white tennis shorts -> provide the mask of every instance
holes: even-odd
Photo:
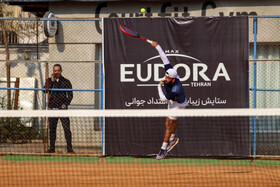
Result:
[[[179,109],[185,109],[187,105],[187,101],[183,102],[184,103],[179,103],[175,101],[169,100],[168,103],[168,109],[176,110]],[[168,118],[172,120],[176,120],[178,118],[176,117],[168,116]]]

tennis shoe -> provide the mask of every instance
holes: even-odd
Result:
[[[169,142],[167,148],[167,152],[170,152],[175,146],[176,145],[178,144],[179,140],[180,139],[176,137],[171,141]]]
[[[157,154],[156,160],[161,160],[165,158],[168,152],[166,151],[168,150],[161,149],[159,153],[160,154]]]

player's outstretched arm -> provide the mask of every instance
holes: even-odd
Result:
[[[154,41],[153,40],[151,45],[156,48],[162,60],[164,65],[170,64],[170,63],[166,55],[159,44],[156,42]]]

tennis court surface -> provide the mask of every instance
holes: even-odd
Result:
[[[166,159],[160,162],[156,161],[152,158],[113,157],[77,157],[43,156],[0,156],[0,186],[183,186],[189,186],[193,187],[210,186],[222,187],[227,186],[244,186],[249,187],[274,186],[276,187],[280,185],[280,180],[279,176],[280,172],[280,161],[262,160],[232,160],[202,159],[180,159],[176,158]]]

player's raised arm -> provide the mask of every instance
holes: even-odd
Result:
[[[170,64],[170,63],[166,55],[159,44],[156,42],[154,41],[153,40],[151,45],[156,48],[162,60],[164,65],[166,65]],[[168,68],[170,68],[169,66]]]

